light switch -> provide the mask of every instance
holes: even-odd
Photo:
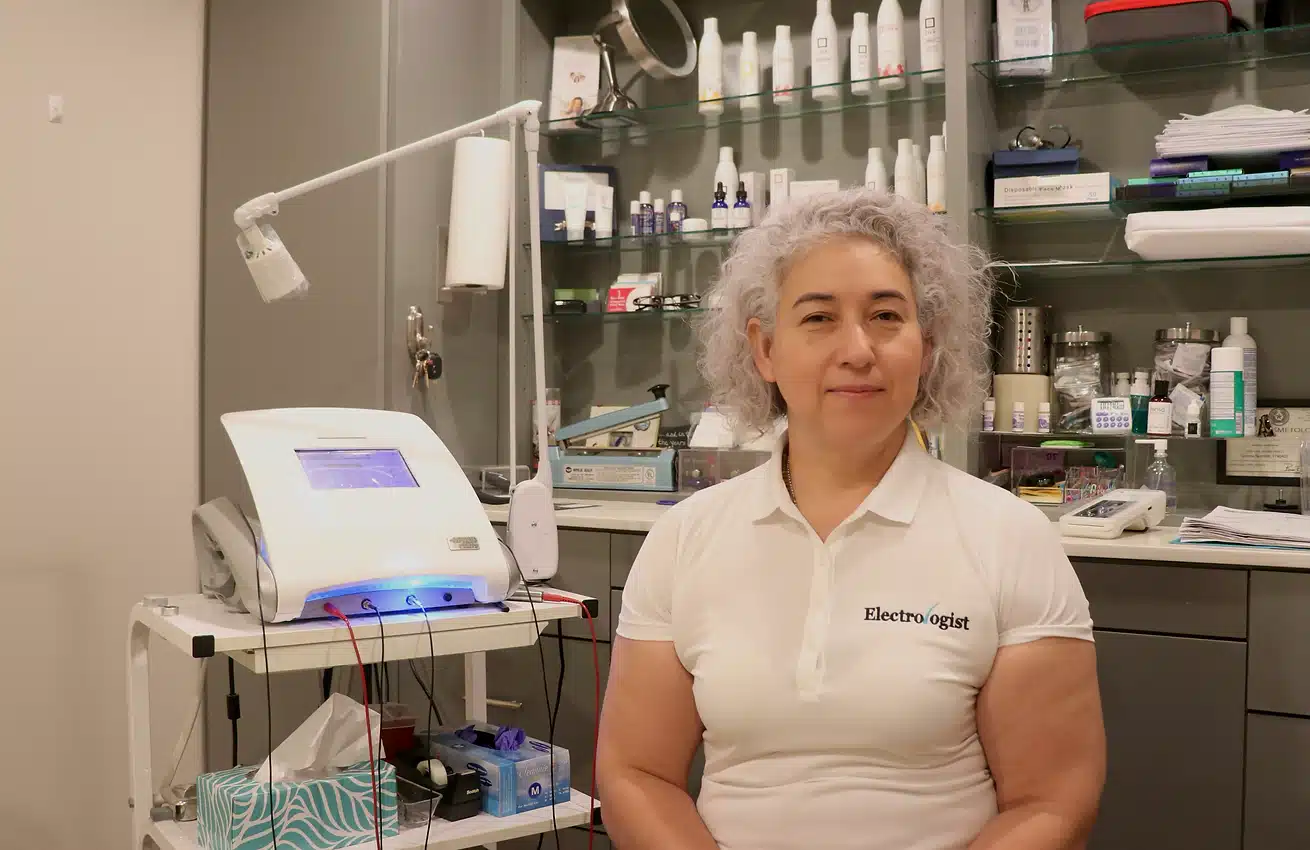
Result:
[[[64,99],[62,95],[50,95],[48,98],[48,121],[51,123],[62,123],[64,115]]]

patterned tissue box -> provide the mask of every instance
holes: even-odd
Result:
[[[374,841],[373,795],[368,763],[360,763],[330,777],[290,782],[276,782],[272,784],[273,812],[276,828],[277,850],[335,850]],[[270,784],[249,779],[256,767],[241,767],[200,776],[197,781],[199,844],[207,850],[272,850],[274,843],[269,807]],[[379,762],[378,823],[385,837],[398,834],[395,771],[391,764]]]

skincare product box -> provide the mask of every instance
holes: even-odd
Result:
[[[1034,77],[1049,76],[1053,69],[1053,61],[1050,55],[1055,52],[1055,41],[1052,0],[1024,0],[1017,2],[1006,1],[996,3],[996,60],[1002,63],[997,69],[997,75],[1011,77]]]
[[[637,299],[658,294],[661,283],[661,273],[633,273],[620,275],[609,288],[606,303],[606,312],[614,313],[621,312],[635,312],[638,308]]]
[[[769,171],[770,196],[770,204],[776,204],[787,200],[791,195],[791,188],[795,175],[794,170],[789,168],[776,168]]]
[[[568,241],[567,209],[571,196],[567,188],[569,184],[581,181],[591,184],[586,195],[586,205],[583,234],[586,239],[594,238],[596,226],[595,219],[599,193],[595,189],[608,186],[618,193],[617,172],[615,168],[602,166],[542,164],[539,168],[540,184],[540,237],[542,241]],[[611,221],[609,230],[612,236],[614,226]]]
[[[994,206],[998,208],[1095,203],[1108,203],[1114,199],[1117,180],[1107,172],[1074,174],[1002,178],[994,180]]]
[[[801,198],[824,193],[840,191],[840,180],[820,180],[798,181],[792,180],[789,185],[790,198]]]
[[[768,183],[768,176],[763,172],[747,171],[739,175],[740,182],[744,184],[751,210],[751,225],[756,226],[760,224],[767,209],[766,204],[766,195]]]
[[[323,846],[343,847],[374,842],[372,780],[366,761],[324,778],[269,783],[251,779],[258,766],[239,767],[202,775],[197,780],[198,843],[206,850],[273,850],[274,844],[269,815],[270,796],[277,827],[277,850],[315,850]],[[379,784],[378,819],[384,838],[398,835],[395,767],[384,761],[377,762]]]
[[[568,801],[570,797],[570,757],[567,749],[529,737],[517,749],[505,751],[476,745],[462,739],[453,732],[442,732],[430,738],[430,745],[440,760],[448,766],[473,769],[480,775],[483,785],[482,807],[485,812],[493,816],[504,817]],[[553,748],[554,783],[551,782],[551,753]]]
[[[597,105],[601,64],[599,46],[591,35],[560,37],[554,40],[552,63],[552,79],[550,99],[549,120],[561,120],[580,117]]]

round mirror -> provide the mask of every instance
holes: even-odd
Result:
[[[612,12],[608,19],[614,26],[624,47],[643,71],[653,77],[661,79],[684,77],[692,73],[696,65],[696,45],[690,26],[685,17],[672,0],[612,0]]]

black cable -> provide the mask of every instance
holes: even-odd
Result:
[[[376,668],[378,679],[378,690],[381,704],[385,704],[389,699],[389,684],[386,672],[385,639],[385,633],[382,612],[370,600],[364,600],[361,606],[371,611],[376,615],[379,626],[380,646],[380,661]],[[379,716],[383,714],[379,705]]]
[[[322,699],[324,703],[330,698],[332,691],[333,675],[334,671],[333,668],[327,668],[322,671]]]
[[[418,600],[416,596],[412,595],[407,598],[407,603],[417,606],[422,613],[426,626],[429,645],[430,681],[431,692],[424,691],[429,694],[429,711],[427,719],[427,726],[430,740],[432,725],[433,713],[436,709],[435,702],[431,697],[436,688],[435,678],[436,674],[434,641],[430,622],[426,609]],[[422,847],[426,849],[429,845],[431,826],[435,813],[436,797],[430,797],[429,814],[426,825],[425,838]],[[424,687],[415,670],[415,677],[421,687]],[[430,757],[430,749],[426,747],[424,755]],[[411,669],[415,663],[410,659]]]
[[[231,723],[231,743],[232,765],[235,769],[239,765],[238,730],[238,722],[241,716],[240,709],[240,700],[236,688],[235,662],[230,655],[227,660],[229,692],[226,699],[227,716]]]
[[[501,547],[510,559],[519,577],[530,607],[535,633],[538,637],[535,641],[538,650],[542,677],[543,693],[549,711],[551,706],[549,685],[543,649],[540,638],[541,629],[530,587],[512,550],[501,540]],[[549,760],[550,798],[552,829],[556,847],[559,848],[559,834],[556,809],[558,802],[555,796],[556,782],[554,751],[554,732],[551,728],[548,732]]]
[[[260,624],[261,640],[265,663],[266,714],[268,750],[270,758],[273,750],[273,728],[271,706],[271,674],[268,664],[268,650],[265,620],[265,604],[259,580],[259,542],[248,517],[244,511],[240,511],[250,535],[255,558],[255,584],[258,607],[257,618]],[[269,804],[269,818],[272,835],[272,850],[277,849],[277,835],[274,788],[271,768],[268,782]]]
[[[445,725],[441,715],[440,708],[436,703],[434,698],[435,688],[435,662],[433,662],[434,667],[432,681],[433,690],[429,691],[422,681],[414,659],[409,659],[409,665],[416,682],[425,695],[430,709],[435,715],[438,727]]]
[[[556,620],[556,634],[558,650],[559,670],[555,695],[555,702],[553,710],[547,705],[550,715],[548,727],[552,747],[562,699],[562,691],[565,675],[565,654],[562,630],[562,621]],[[540,834],[538,839],[537,850],[542,850],[544,842],[544,834]]]

